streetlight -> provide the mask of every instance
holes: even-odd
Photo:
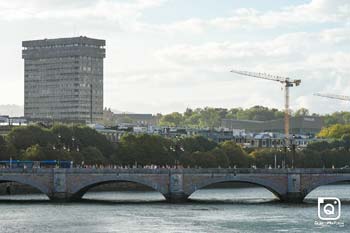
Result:
[[[178,168],[180,158],[179,157],[179,150],[183,151],[182,152],[184,151],[183,146],[182,148],[179,142],[180,140],[178,136],[175,136],[175,145],[170,147],[171,151],[175,152],[175,167]]]
[[[296,137],[293,133],[291,146],[292,148],[291,147],[292,151],[292,168],[296,168],[294,166],[295,161],[296,145]]]

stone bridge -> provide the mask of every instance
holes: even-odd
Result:
[[[58,168],[50,169],[39,168],[41,169],[0,169],[0,182],[15,182],[32,186],[48,196],[51,200],[64,201],[72,201],[81,199],[84,194],[91,188],[103,184],[113,182],[131,182],[141,184],[149,187],[162,194],[169,202],[183,202],[187,200],[189,196],[197,190],[213,184],[228,182],[240,182],[254,184],[266,188],[282,201],[287,202],[302,202],[305,197],[313,190],[320,186],[345,181],[350,181],[350,169],[243,169],[83,169],[79,168],[65,169]]]

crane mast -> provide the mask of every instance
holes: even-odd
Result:
[[[298,86],[302,83],[300,79],[296,80],[292,80],[288,77],[275,76],[270,74],[245,71],[235,70],[230,71],[234,73],[241,75],[268,80],[282,83],[284,86],[285,96],[284,94],[285,102],[285,115],[284,120],[285,146],[289,146],[290,142],[289,138],[290,132],[290,110],[289,106],[290,100],[290,92],[289,88],[291,87]]]

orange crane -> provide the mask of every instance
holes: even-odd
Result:
[[[350,101],[350,97],[348,96],[341,95],[327,94],[325,94],[317,93],[313,95],[323,97],[334,99],[348,101]]]
[[[235,73],[241,75],[247,76],[274,81],[282,83],[284,85],[285,95],[285,117],[284,121],[285,141],[285,146],[288,147],[290,143],[289,137],[290,133],[289,134],[290,124],[290,113],[289,104],[290,100],[289,89],[291,87],[298,86],[302,83],[300,79],[296,80],[293,80],[288,77],[275,76],[270,74],[245,71],[235,70],[231,70],[232,73]]]

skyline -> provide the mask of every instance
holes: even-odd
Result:
[[[4,32],[0,62],[6,64],[3,68],[2,84],[0,88],[0,105],[9,104],[23,105],[23,62],[20,57],[21,51],[21,41],[48,38],[78,36],[82,35],[106,40],[106,52],[104,84],[105,106],[127,112],[167,113],[175,111],[182,112],[188,107],[192,108],[209,106],[229,108],[238,107],[247,108],[256,105],[262,105],[282,109],[284,100],[281,85],[234,75],[228,71],[235,68],[258,72],[264,72],[303,80],[301,86],[291,90],[291,106],[293,110],[303,107],[320,114],[338,111],[346,111],[350,109],[347,102],[325,99],[312,95],[317,92],[347,95],[350,90],[349,71],[346,66],[350,61],[350,3],[345,0],[282,1],[276,3],[271,0],[260,3],[256,0],[246,1],[242,3],[223,0],[219,6],[213,1],[201,1],[200,9],[197,1],[154,0],[116,1],[60,1],[59,7],[56,0],[43,3],[38,0],[29,0],[24,3],[18,0],[0,3],[0,24]]]

